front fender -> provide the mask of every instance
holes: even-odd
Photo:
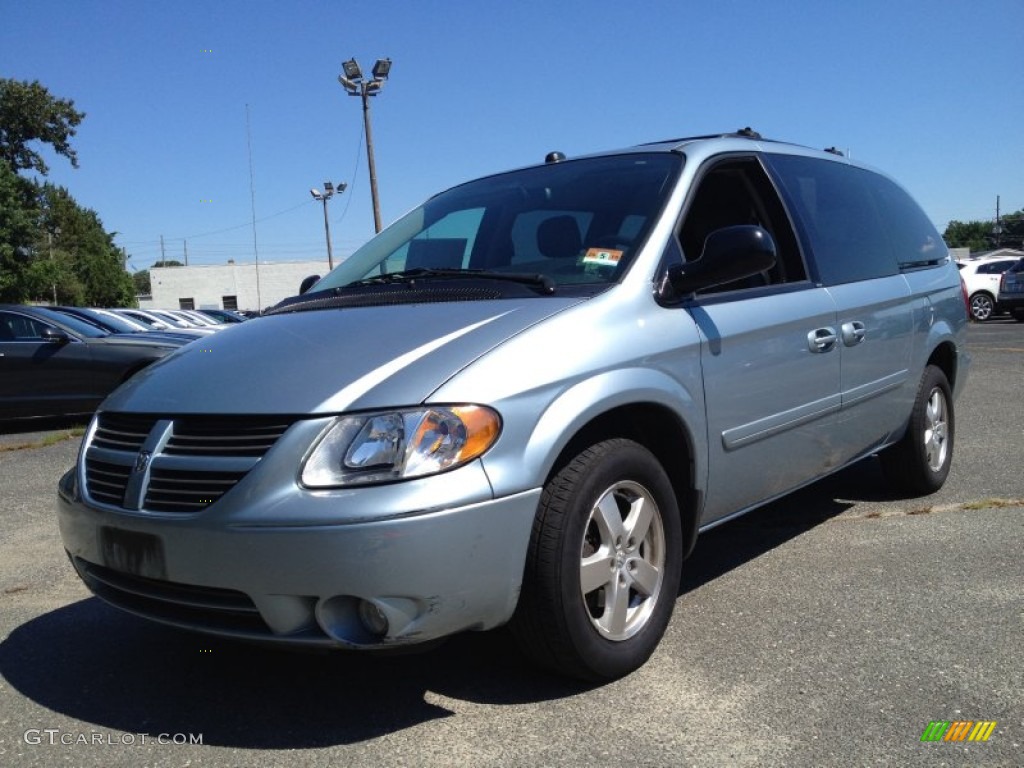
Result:
[[[556,394],[538,413],[535,393],[528,397],[514,397],[496,405],[504,417],[505,431],[498,443],[482,460],[497,497],[540,486],[550,473],[561,453],[575,436],[590,423],[613,410],[633,405],[655,405],[675,414],[688,433],[693,455],[684,460],[693,459],[694,490],[703,495],[707,474],[707,430],[692,427],[703,424],[704,401],[702,388],[688,389],[667,372],[654,368],[631,367],[599,373],[574,383]],[[680,446],[680,457],[686,457],[685,446]],[[698,376],[686,380],[701,382]],[[671,475],[676,468],[666,467]]]

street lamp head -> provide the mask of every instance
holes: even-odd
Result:
[[[388,57],[387,59],[378,59],[373,68],[372,73],[375,80],[386,80],[388,77],[392,62]]]
[[[359,89],[358,84],[348,79],[342,75],[338,75],[338,80],[339,82],[350,95],[358,95]]]
[[[337,187],[336,190],[339,194],[344,192],[347,188],[347,183],[343,182],[340,182]]]
[[[363,76],[359,65],[354,58],[342,63],[342,65],[344,74],[346,78],[355,83],[357,83],[363,79]]]
[[[328,181],[325,181],[323,187],[324,185],[324,191],[328,196],[333,194],[334,190],[334,187],[332,183]]]
[[[376,95],[380,90],[384,82],[380,80],[372,80],[363,84],[366,95]]]
[[[322,193],[317,189],[311,187],[310,192],[314,199],[318,200],[322,199]]]

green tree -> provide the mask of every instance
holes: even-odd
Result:
[[[0,159],[6,161],[15,172],[23,170],[34,170],[43,175],[47,174],[48,168],[41,155],[28,145],[32,142],[41,142],[48,145],[58,154],[67,158],[74,168],[78,167],[77,155],[69,143],[85,114],[74,109],[73,100],[56,98],[37,81],[29,82],[0,78]]]
[[[132,274],[132,278],[136,295],[147,295],[152,293],[151,280],[149,270],[142,270]]]
[[[1024,248],[1024,209],[1001,217],[1000,224],[1002,231],[996,238],[997,242],[1000,247],[1007,247],[1019,249]]]
[[[81,207],[71,196],[65,188],[46,183],[39,189],[43,215],[40,228],[45,240],[38,242],[35,269],[30,274],[56,282],[58,301],[63,303],[86,304],[105,306],[127,306],[134,303],[134,283],[125,268],[123,255],[114,243],[113,236],[105,230],[95,211]],[[39,285],[36,281],[33,286],[33,298],[39,298]]]
[[[25,290],[25,271],[32,258],[39,214],[34,185],[17,175],[6,161],[0,160],[0,302],[22,302]]]
[[[964,222],[955,220],[950,221],[942,237],[949,248],[957,248],[968,247],[972,252],[987,250],[989,246],[989,238],[991,234],[992,226],[991,222],[972,221]]]
[[[997,235],[993,221],[950,221],[943,235],[945,241],[949,247],[968,247],[973,252],[991,250],[999,247],[1020,248],[1024,247],[1024,210],[999,217],[1001,230]]]
[[[77,155],[69,143],[85,114],[74,109],[72,100],[55,98],[43,85],[0,78],[0,300],[8,302],[55,301],[60,303],[117,306],[134,304],[134,284],[125,267],[125,256],[114,246],[114,235],[105,230],[97,213],[78,204],[66,188],[21,177],[19,171],[33,171],[45,177],[49,169],[33,143],[46,145],[78,167]]]

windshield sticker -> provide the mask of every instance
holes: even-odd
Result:
[[[592,264],[616,267],[624,253],[622,250],[614,249],[589,248],[584,255],[583,260],[583,264]]]

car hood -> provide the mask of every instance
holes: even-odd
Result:
[[[585,299],[546,297],[473,302],[439,303],[318,310],[268,316],[237,325],[182,347],[160,362],[140,372],[107,399],[100,410],[168,414],[324,414],[359,409],[411,405],[421,402],[447,379],[496,345],[525,329]]]

